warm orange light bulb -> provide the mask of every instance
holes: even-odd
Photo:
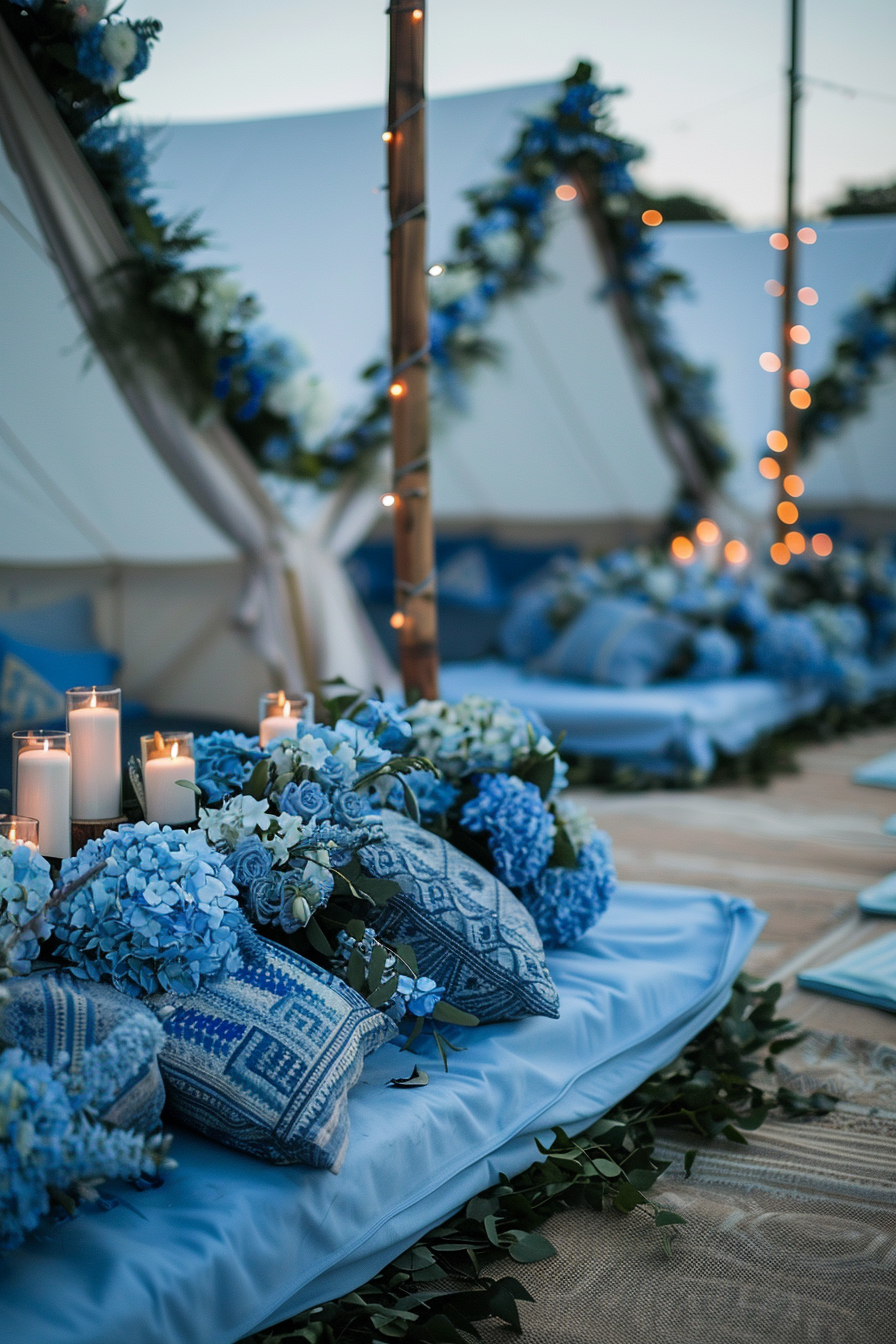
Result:
[[[791,403],[797,408],[803,410],[808,408],[811,404],[812,399],[809,393],[802,389],[795,389],[789,394]]]
[[[795,368],[788,375],[789,381],[792,387],[797,388],[805,389],[809,387],[811,381],[809,376],[803,369]]]
[[[390,616],[390,626],[394,629],[399,629],[403,627],[406,619],[404,613],[397,611]]]
[[[797,522],[799,515],[797,507],[790,500],[785,500],[778,504],[777,509],[777,515],[781,522],[787,525],[792,525]]]
[[[571,201],[576,198],[577,194],[576,188],[570,184],[566,183],[561,183],[555,189],[555,194],[557,198],[564,202]]]
[[[822,533],[813,535],[811,543],[813,551],[820,557],[825,557],[831,555],[833,548],[833,542],[829,535]]]
[[[790,327],[790,337],[793,342],[801,345],[809,343],[811,338],[809,330],[803,324],[797,324]]]
[[[734,539],[728,542],[725,546],[724,551],[725,558],[730,564],[739,565],[745,563],[749,558],[749,551],[745,544],[739,540]]]
[[[404,384],[397,381],[390,386],[389,390],[390,396],[397,399],[403,396],[406,390]]]
[[[805,244],[814,244],[817,239],[817,234],[815,230],[807,225],[798,230],[797,235],[798,239]]]
[[[663,221],[663,216],[657,209],[647,209],[642,213],[641,220],[646,226],[653,227],[659,226]]]
[[[791,552],[785,544],[780,542],[775,542],[770,548],[770,556],[774,563],[782,566],[789,563],[791,556]]]
[[[382,133],[382,140],[387,143],[391,142],[393,138],[393,133],[391,130],[387,130]]]
[[[787,236],[783,233],[779,232],[775,232],[769,237],[769,242],[772,247],[777,250],[785,250],[789,244]]]
[[[804,492],[804,483],[798,475],[794,474],[790,474],[785,477],[783,481],[783,487],[787,494],[793,497],[800,497]]]
[[[701,543],[708,546],[716,544],[719,540],[721,535],[720,530],[716,523],[710,519],[706,518],[700,520],[695,528],[696,536]]]
[[[770,480],[775,479],[780,476],[781,469],[779,464],[774,458],[764,457],[759,460],[758,468],[761,475],[766,479]]]
[[[693,558],[695,551],[694,545],[688,537],[679,535],[673,538],[670,548],[673,555],[676,559],[686,562]]]
[[[435,263],[428,268],[428,274],[434,278],[443,274],[445,270],[445,266],[439,263]]]
[[[423,18],[423,13],[422,9],[417,8],[412,11],[412,18],[418,21]]]
[[[781,368],[781,361],[778,355],[773,352],[767,351],[761,354],[759,358],[759,364],[763,370],[771,373],[776,372]]]
[[[782,432],[777,430],[772,430],[767,434],[766,439],[767,446],[774,451],[779,453],[784,451],[787,448],[788,442],[786,435]]]
[[[395,495],[390,492],[382,494],[380,501],[382,506],[386,508],[390,508],[394,507],[397,501]]]
[[[765,282],[763,287],[768,294],[774,297],[780,297],[784,292],[785,287],[778,279],[770,279]]]
[[[790,531],[785,536],[785,543],[792,554],[802,554],[806,548],[806,542],[803,534],[797,531]]]
[[[801,303],[807,306],[815,306],[818,302],[818,295],[814,288],[805,285],[798,290],[797,296]]]

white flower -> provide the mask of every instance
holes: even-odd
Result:
[[[264,399],[265,406],[275,414],[284,416],[298,423],[304,440],[313,445],[326,433],[333,421],[337,408],[336,399],[331,387],[305,370],[299,370],[287,379],[273,382],[266,391]]]
[[[196,279],[187,275],[175,275],[169,279],[154,292],[153,299],[159,305],[178,312],[187,312],[193,307],[199,294],[199,286]]]
[[[598,828],[590,815],[579,806],[566,798],[559,798],[555,804],[556,812],[565,829],[576,854],[593,838]]]
[[[109,22],[105,28],[100,47],[101,53],[117,73],[123,73],[132,64],[138,53],[138,39],[136,34],[128,23],[119,23]]]
[[[211,279],[203,290],[201,298],[202,313],[198,325],[201,332],[209,341],[215,341],[227,327],[236,311],[241,297],[240,285],[219,275]]]
[[[200,809],[199,826],[207,835],[212,844],[223,842],[233,847],[242,839],[254,834],[257,828],[265,833],[274,819],[269,814],[269,804],[266,799],[258,800],[242,794],[229,799],[217,809]]]
[[[430,279],[430,293],[433,306],[442,307],[458,300],[478,286],[479,282],[479,273],[474,266],[461,266],[446,270],[441,274]]]
[[[481,239],[480,246],[482,251],[492,264],[502,269],[510,269],[518,263],[523,249],[523,241],[512,228],[504,231],[488,234]]]

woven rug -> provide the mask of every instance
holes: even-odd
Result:
[[[780,1081],[803,1094],[821,1087],[842,1098],[844,1105],[828,1117],[803,1121],[769,1121],[743,1146],[724,1141],[699,1147],[691,1177],[684,1179],[683,1156],[694,1140],[664,1137],[660,1154],[674,1164],[655,1188],[657,1200],[687,1218],[669,1259],[645,1216],[578,1211],[556,1216],[544,1228],[560,1255],[531,1267],[505,1263],[499,1270],[521,1280],[537,1301],[520,1304],[525,1339],[534,1344],[800,1344],[891,1344],[896,1338],[896,1049],[816,1032],[788,1056]],[[489,1344],[513,1338],[503,1326],[479,1327]]]

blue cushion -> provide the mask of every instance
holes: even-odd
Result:
[[[556,600],[556,586],[552,581],[542,581],[529,587],[516,597],[509,612],[500,625],[498,633],[499,646],[504,656],[514,663],[524,664],[531,659],[546,652],[556,637],[556,628],[550,623],[549,614]]]
[[[508,1021],[529,1015],[558,1016],[558,995],[545,962],[542,941],[531,915],[506,886],[458,849],[399,814],[384,809],[381,815],[387,836],[386,843],[363,849],[362,861],[372,876],[396,879],[403,888],[374,919],[377,932],[389,943],[407,942],[414,948],[421,972],[445,988],[447,999],[455,1006],[475,1014],[482,1022]]]
[[[0,612],[0,632],[26,644],[62,651],[95,651],[98,646],[93,631],[93,613],[91,600],[85,593],[74,597],[35,608],[14,609]]]
[[[863,912],[875,915],[896,916],[896,871],[881,880],[859,892],[857,898],[857,904]]]
[[[121,1056],[130,1059],[132,1070],[100,1118],[123,1129],[151,1133],[159,1126],[165,1095],[157,1060],[161,1034],[155,1016],[145,1005],[105,984],[73,979],[67,972],[52,970],[6,981],[8,1000],[0,1009],[0,1039],[4,1044],[19,1046],[28,1054],[54,1065],[64,1053],[68,1058],[71,1072],[77,1075],[82,1069],[85,1052],[116,1036]]]
[[[690,888],[623,883],[597,929],[573,947],[547,955],[561,998],[560,1020],[538,1017],[461,1033],[447,1074],[433,1051],[416,1060],[390,1043],[367,1060],[361,1082],[350,1095],[352,1139],[344,1167],[336,1178],[326,1171],[271,1166],[180,1131],[172,1153],[179,1163],[160,1189],[130,1195],[109,1213],[50,1226],[4,1261],[0,1298],[5,1337],[32,1344],[228,1344],[303,1309],[357,1288],[408,1246],[506,1173],[513,1177],[539,1158],[533,1139],[559,1124],[575,1135],[669,1061],[723,1008],[735,976],[764,920],[748,902]],[[409,1074],[415,1062],[429,1072],[430,1086],[400,1091],[386,1086],[390,1079]]]
[[[797,977],[799,985],[803,988],[880,1008],[896,1013],[896,933],[891,933],[858,948],[826,966],[800,973]]]
[[[155,995],[153,1005],[162,1015],[167,1038],[160,1060],[170,1112],[203,1135],[276,1163],[297,1163],[339,1170],[349,1141],[347,1096],[360,1074],[365,1056],[392,1038],[398,1028],[383,1012],[372,1008],[345,983],[286,948],[261,938],[245,923],[240,935],[241,970],[188,996]]]
[[[537,660],[536,669],[548,675],[632,688],[645,685],[660,678],[685,646],[691,633],[688,624],[677,617],[658,614],[646,604],[626,599],[598,597],[589,603],[560,635],[547,653]]]
[[[24,643],[0,630],[0,727],[26,726],[38,723],[49,723],[64,717],[64,691],[73,686],[109,685],[114,681],[120,659],[100,649],[69,651]]]
[[[852,778],[855,783],[865,785],[885,788],[896,789],[896,751],[872,759],[854,771]]]

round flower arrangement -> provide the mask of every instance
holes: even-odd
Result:
[[[39,940],[48,937],[49,928],[44,911],[52,890],[49,864],[40,854],[23,844],[14,844],[0,836],[0,968],[17,975],[28,974],[39,950]]]
[[[51,925],[60,945],[60,954],[76,977],[110,980],[116,988],[136,997],[165,992],[191,994],[205,981],[236,970],[242,964],[236,940],[242,917],[227,859],[210,847],[202,831],[190,833],[143,822],[106,832],[102,840],[88,842],[75,857],[63,861],[61,879],[68,882],[105,858],[105,871],[59,904],[51,915]]]

